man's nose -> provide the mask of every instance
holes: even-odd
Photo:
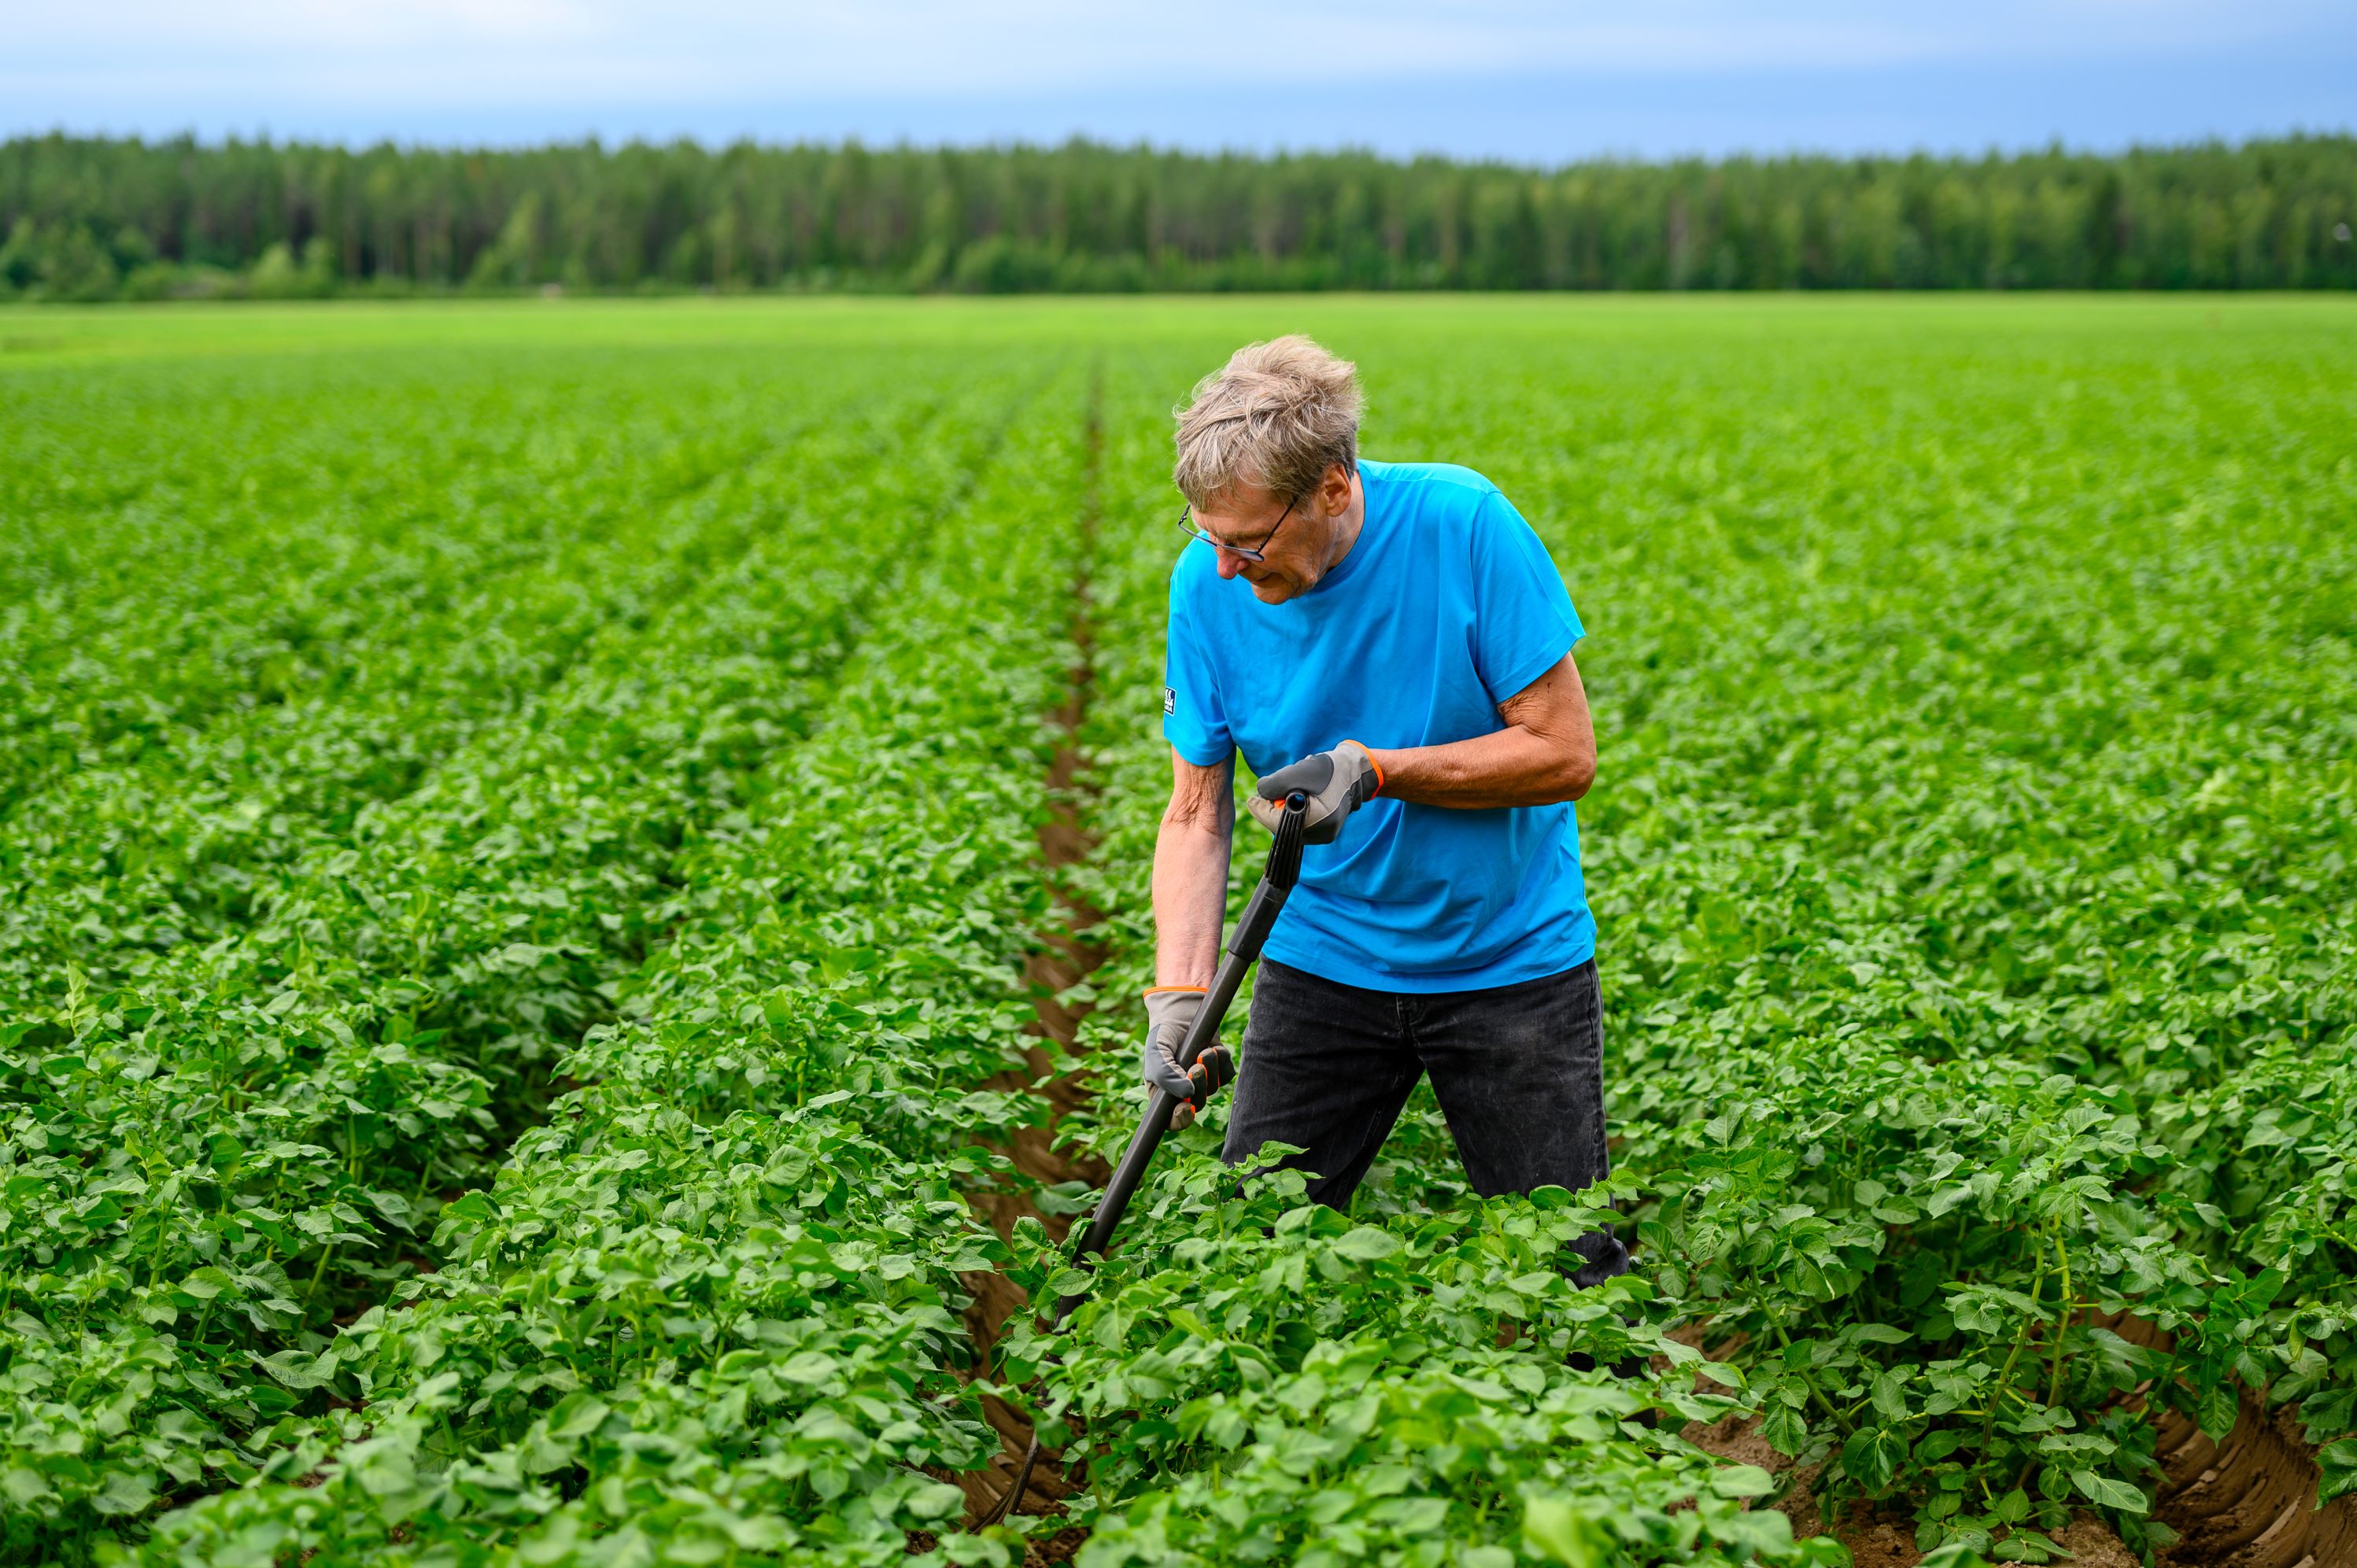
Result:
[[[1246,564],[1243,556],[1222,547],[1216,551],[1219,574],[1222,580],[1231,580],[1241,573]]]

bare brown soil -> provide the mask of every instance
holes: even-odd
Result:
[[[2357,1504],[2344,1497],[2319,1509],[2316,1503],[2319,1473],[2313,1451],[2287,1405],[2270,1410],[2244,1390],[2235,1426],[2222,1440],[2210,1440],[2190,1420],[2173,1412],[2158,1412],[2157,1450],[2163,1470],[2154,1513],[2180,1538],[2158,1556],[2163,1568],[2357,1568]],[[1918,1560],[1911,1523],[1893,1515],[1873,1516],[1853,1510],[1834,1530],[1862,1568],[1910,1568]],[[1792,1465],[1757,1435],[1758,1420],[1729,1419],[1714,1424],[1690,1423],[1684,1435],[1706,1452],[1781,1474]],[[2083,1511],[2057,1539],[2073,1554],[2077,1568],[2132,1568],[2137,1559],[2099,1518]],[[1777,1507],[1790,1517],[1799,1538],[1822,1531],[1812,1469],[1803,1471]],[[2149,1324],[2125,1314],[2105,1325],[2133,1342],[2166,1348],[2169,1337]],[[1696,1325],[1674,1336],[1702,1348],[1709,1329]],[[1721,1358],[1735,1347],[1731,1343],[1712,1345],[1706,1353]]]
[[[2357,1563],[2357,1509],[2346,1497],[2318,1509],[2319,1467],[2288,1405],[2269,1412],[2245,1391],[2235,1426],[2222,1440],[2212,1442],[2189,1420],[2171,1412],[2160,1415],[2158,1454],[2166,1476],[2156,1513],[2179,1533],[2180,1540],[2162,1555],[2173,1568],[2351,1568]]]
[[[2289,1406],[2270,1410],[2247,1390],[2241,1390],[2236,1424],[2222,1439],[2212,1441],[2187,1417],[2172,1412],[2158,1412],[2157,1454],[2163,1469],[2155,1516],[2178,1532],[2180,1539],[2160,1555],[2165,1568],[2357,1568],[2357,1499],[2344,1497],[2318,1509],[2319,1468]],[[2170,1336],[2139,1317],[2124,1314],[2106,1324],[2124,1339],[2166,1350]]]
[[[1086,827],[1088,789],[1080,782],[1085,761],[1077,746],[1092,688],[1087,566],[1097,524],[1103,433],[1092,392],[1086,434],[1085,480],[1078,568],[1071,586],[1070,632],[1081,659],[1069,672],[1066,697],[1051,718],[1062,735],[1044,782],[1050,815],[1039,832],[1039,854],[1062,920],[1041,935],[1043,946],[1024,966],[1038,1016],[1024,1031],[1032,1040],[1025,1067],[990,1079],[991,1090],[1036,1092],[1049,1102],[1045,1125],[1016,1128],[1008,1144],[994,1144],[1025,1175],[1048,1187],[1077,1178],[1100,1187],[1111,1174],[1095,1157],[1058,1147],[1058,1126],[1089,1097],[1086,1087],[1072,1074],[1057,1072],[1057,1054],[1068,1060],[1089,1007],[1058,999],[1103,962],[1104,953],[1080,935],[1101,923],[1103,915],[1070,896],[1056,873],[1085,861],[1096,843]],[[952,1477],[966,1495],[968,1527],[996,1511],[1015,1480],[1032,1436],[1029,1422],[996,1396],[984,1395],[984,1413],[1001,1436],[1001,1450],[985,1467]],[[984,1271],[961,1276],[973,1299],[963,1316],[985,1368],[1008,1319],[1027,1304],[1023,1292],[999,1273]],[[995,1192],[972,1195],[975,1208],[1005,1240],[1023,1216],[1038,1217],[1060,1243],[1069,1236],[1069,1217],[1041,1214],[1026,1193]],[[1044,1452],[1034,1466],[1016,1511],[1034,1515],[1054,1514],[1074,1486],[1053,1453]],[[1026,1568],[1044,1568],[1069,1561],[1087,1538],[1084,1530],[1070,1528],[1028,1543]]]

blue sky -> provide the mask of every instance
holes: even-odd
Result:
[[[1427,151],[1547,163],[1595,156],[2011,149],[2060,140],[2083,147],[2357,127],[2357,4],[2285,0],[2068,0],[1917,5],[1799,0],[1774,6],[1707,0],[1638,5],[1491,0],[1437,5],[1376,0],[1165,0],[1151,5],[1060,0],[885,0],[858,5],[595,0],[174,0],[30,5],[0,29],[0,134],[47,130],[508,145],[577,135],[946,142],[1093,137],[1198,148],[1371,147],[1398,156]]]

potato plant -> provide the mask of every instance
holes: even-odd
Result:
[[[499,1141],[536,1120],[556,1051],[612,1009],[601,989],[629,972],[682,916],[668,867],[733,810],[747,773],[808,726],[883,584],[909,556],[854,563],[799,529],[760,531],[769,504],[735,524],[751,551],[669,609],[650,603],[643,621],[610,618],[553,690],[448,758],[416,789],[356,815],[346,836],[306,843],[235,938],[173,944],[131,984],[98,989],[67,949],[65,996],[5,1026],[16,1140],[8,1374],[22,1395],[5,1412],[16,1520],[38,1534],[147,1511],[158,1496],[247,1476],[261,1460],[247,1436],[310,1399],[280,1371],[319,1352],[321,1332],[436,1257],[432,1216],[441,1195],[481,1178]],[[1011,407],[996,396],[965,428],[974,446],[929,447],[937,464],[882,472],[878,454],[939,412],[920,399],[880,429],[836,420],[826,450],[802,452],[795,474],[811,503],[852,509],[881,499],[915,539],[963,493],[969,462]]]
[[[2095,1509],[2138,1551],[2158,1549],[2149,1407],[2169,1403],[2222,1434],[2243,1389],[2297,1402],[2319,1453],[2327,1499],[2352,1480],[2347,1169],[2349,1020],[2357,1014],[2350,720],[2317,695],[2352,688],[2354,561],[2319,531],[2353,475],[2319,451],[2269,468],[2283,432],[2344,406],[2282,338],[2233,345],[2175,364],[2195,403],[2161,415],[2137,401],[2117,346],[2075,360],[2068,391],[2043,385],[1997,354],[1902,349],[1871,370],[1875,323],[1851,323],[1864,340],[1799,348],[1772,369],[1692,353],[1638,404],[1535,393],[1542,349],[1394,348],[1396,414],[1378,413],[1369,449],[1387,457],[1461,451],[1466,429],[1496,431],[1496,476],[1553,543],[1578,603],[1603,602],[1582,657],[1602,730],[1628,737],[1583,812],[1608,952],[1609,1046],[1624,1172],[1645,1190],[1628,1216],[1653,1325],[1706,1343],[1734,1367],[1763,1437],[1813,1469],[1820,1504],[1905,1509],[1923,1545],[2037,1562],[2074,1509]],[[1468,1203],[1428,1101],[1353,1210],[1403,1236],[1432,1210]],[[1136,911],[1150,818],[1108,841],[1097,902]],[[1824,375],[1836,364],[1878,411],[1792,443],[1790,409],[1828,410]],[[1108,792],[1152,800],[1158,752],[1107,730]],[[2098,496],[2076,483],[2085,452],[2136,446],[2147,461]],[[1583,335],[1582,374],[1627,386],[1641,349]],[[1131,665],[1120,687],[1150,684],[1153,591],[1136,585]],[[1157,453],[1138,445],[1135,510],[1147,513]],[[2124,1313],[2164,1332],[2158,1350],[2118,1333]],[[2158,516],[2168,572],[2141,570]],[[2229,661],[2218,649],[2221,615],[2246,645]],[[2275,611],[2254,621],[2221,608],[2255,598]],[[1098,1059],[1110,1074],[1125,1047],[1114,1027]]]
[[[2154,1408],[2223,1431],[2245,1395],[2298,1412],[2330,1495],[2357,1484],[2357,1121],[2348,1043],[2357,1007],[2357,584],[2344,319],[2317,303],[1780,301],[1740,307],[1468,301],[342,313],[59,319],[78,348],[0,365],[0,1549],[13,1559],[203,1563],[1016,1563],[1050,1547],[1091,1568],[1160,1563],[1838,1564],[1856,1509],[1904,1518],[1937,1561],[2047,1561],[2077,1510],[2156,1554]],[[1169,400],[1238,340],[1305,327],[1367,367],[1371,456],[1465,460],[1497,478],[1553,547],[1593,635],[1579,651],[1605,746],[1582,822],[1602,939],[1616,1175],[1588,1194],[1469,1196],[1436,1107],[1419,1096],[1348,1214],[1304,1208],[1288,1177],[1239,1187],[1213,1157],[1222,1114],[1173,1140],[1105,1262],[1076,1272],[1034,1220],[1002,1241],[976,1200],[1083,1210],[1085,1190],[1040,1190],[992,1149],[1048,1112],[1024,1081],[1025,960],[1084,906],[1104,963],[1062,1000],[1092,1010],[1071,1058],[1097,1093],[1063,1135],[1102,1153],[1129,1134],[1152,839],[1168,774],[1158,728]],[[962,1487],[1001,1447],[985,1396],[1036,1417],[1071,1490],[1060,1514],[977,1529]],[[986,1358],[963,1316],[985,1271],[1085,1304],[1061,1333],[1020,1312]],[[1051,759],[1078,746],[1081,864],[1042,868]],[[1634,1246],[1630,1277],[1576,1290],[1565,1240],[1608,1222]],[[1790,1459],[1770,1474],[1702,1445],[1734,1422]],[[1249,823],[1236,843],[1239,894],[1262,854]],[[1050,725],[1088,671],[1074,736]]]

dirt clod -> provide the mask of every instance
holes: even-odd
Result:
[[[2089,1513],[2077,1513],[2068,1526],[2052,1538],[2072,1554],[2069,1568],[2142,1568],[2137,1558],[2103,1520]]]

